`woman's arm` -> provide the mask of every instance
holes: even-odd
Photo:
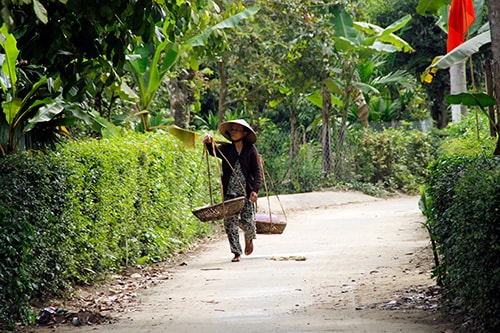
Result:
[[[256,202],[258,197],[258,193],[262,184],[262,176],[261,159],[255,146],[253,146],[251,150],[249,161],[249,170],[250,174],[249,185],[250,192],[249,197],[252,202]]]

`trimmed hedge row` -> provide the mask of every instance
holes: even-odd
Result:
[[[105,273],[119,270],[126,265],[160,261],[184,249],[194,240],[211,232],[210,224],[198,222],[190,210],[207,203],[206,175],[200,169],[201,150],[186,148],[178,140],[167,134],[151,134],[129,134],[123,138],[69,143],[60,148],[57,152],[39,156],[23,154],[5,157],[0,163],[0,258],[0,327],[7,327],[17,321],[28,322],[34,320],[29,305],[30,299],[52,296],[74,284],[91,283]]]
[[[430,167],[431,175],[425,190],[425,213],[428,217],[427,224],[432,240],[436,243],[440,262],[434,271],[435,277],[444,284],[446,294],[446,298],[451,306],[457,307],[474,319],[475,332],[500,332],[500,249],[500,157],[448,157],[437,160]]]

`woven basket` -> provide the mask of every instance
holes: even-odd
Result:
[[[261,212],[256,212],[256,229],[257,234],[282,234],[287,224],[286,222],[280,220],[278,216],[274,214],[265,213]]]
[[[245,196],[241,196],[233,199],[230,199],[218,204],[206,206],[193,210],[192,212],[200,221],[205,222],[219,220],[231,217],[236,215],[240,213],[243,208],[245,204],[246,198]]]

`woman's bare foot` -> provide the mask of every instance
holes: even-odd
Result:
[[[240,260],[240,255],[235,255],[233,259],[230,261],[235,262],[239,262]]]
[[[245,239],[245,255],[250,255],[253,251],[253,243],[252,239]]]

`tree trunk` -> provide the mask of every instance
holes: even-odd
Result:
[[[500,61],[494,61],[492,65],[492,74],[495,82],[494,87],[494,95],[496,99],[497,108],[496,109],[496,116],[492,119],[496,119],[495,128],[496,133],[497,137],[497,143],[496,148],[493,155],[500,155]]]
[[[172,111],[174,118],[174,124],[182,128],[187,128],[188,122],[187,108],[188,102],[188,93],[185,86],[179,78],[172,78],[169,83],[169,93],[170,107]]]
[[[226,101],[227,99],[228,92],[227,79],[227,74],[225,66],[225,64],[222,60],[218,60],[218,69],[220,81],[219,99],[218,108],[218,120],[219,124],[223,122],[224,121],[227,105]]]
[[[194,79],[194,71],[183,70],[178,73],[177,77],[171,79],[169,83],[169,95],[170,105],[174,118],[174,122],[178,127],[185,128],[189,128],[190,112],[190,108],[194,100],[193,92],[187,83]]]
[[[467,91],[466,82],[466,75],[465,66],[466,62],[465,61],[458,63],[451,66],[449,71],[450,73],[450,94],[454,95],[455,94],[464,93]],[[452,113],[452,122],[457,122],[461,120],[463,116],[467,116],[467,110],[466,106],[462,105],[451,105]]]
[[[498,70],[500,62],[500,1],[496,0],[488,0],[488,7],[489,19],[491,34],[491,47],[493,59],[493,75],[500,73],[500,70]],[[494,76],[495,87],[494,88],[497,110],[497,129],[498,127],[498,118],[500,110],[500,81],[499,83],[500,77]],[[494,154],[496,155],[500,155],[500,136],[497,136],[497,145]]]
[[[324,177],[332,172],[333,168],[332,168],[331,145],[331,137],[330,114],[330,110],[332,105],[331,100],[331,95],[328,89],[324,83],[321,90],[322,96],[322,149],[323,153],[322,166],[322,176]]]
[[[347,126],[347,117],[350,105],[351,96],[357,93],[362,93],[357,88],[348,85],[345,92],[344,99],[344,103],[342,107],[341,114],[341,119],[340,124],[337,135],[336,153],[334,156],[335,177],[337,181],[340,181],[343,176],[345,168],[344,163],[344,145]],[[361,102],[357,104],[358,108],[358,119],[363,125],[366,129],[368,126],[368,108],[365,101],[363,94],[361,99],[359,99],[359,94],[355,99]],[[361,120],[359,112],[363,113]]]
[[[485,79],[486,93],[491,96],[495,96],[494,90],[495,88],[495,77],[493,71],[493,62],[487,58],[483,63],[483,71],[485,74]],[[497,127],[497,121],[498,117],[496,115],[495,107],[491,104],[488,108],[489,122],[490,136],[494,137],[499,134]]]

